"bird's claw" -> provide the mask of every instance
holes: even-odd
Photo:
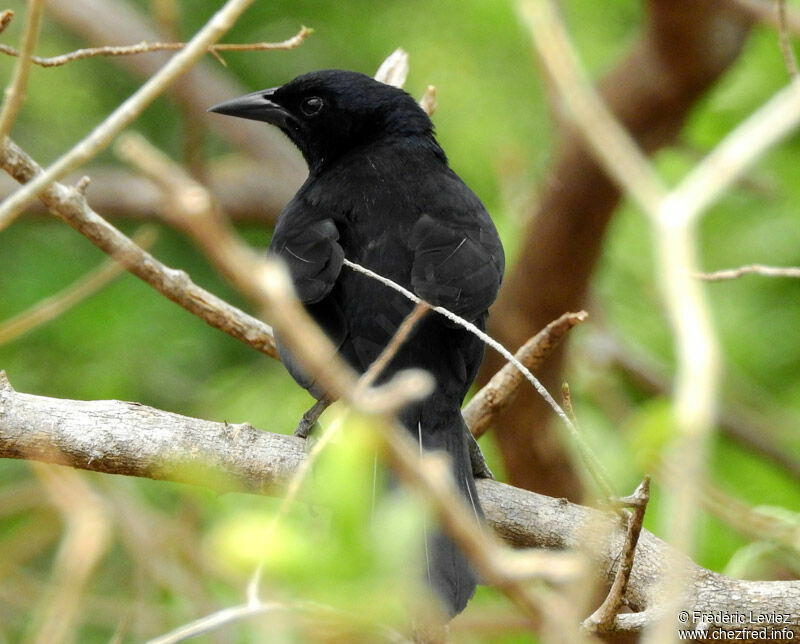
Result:
[[[469,453],[473,477],[478,478],[494,479],[495,478],[487,463],[480,447],[473,435],[467,429],[468,437]]]
[[[310,420],[304,415],[299,422],[297,426],[294,431],[294,436],[304,439],[307,439],[312,432],[318,424],[316,420]]]
[[[310,408],[305,412],[294,431],[294,436],[305,439],[315,430],[318,424],[318,419],[331,403],[323,398],[319,400]]]

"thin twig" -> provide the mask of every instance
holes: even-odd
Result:
[[[800,77],[800,72],[798,69],[798,63],[792,46],[789,29],[787,14],[786,0],[776,0],[777,15],[778,23],[778,33],[780,49],[788,72],[791,79],[795,81]]]
[[[11,82],[6,88],[2,111],[0,115],[0,142],[9,133],[18,112],[24,101],[32,57],[39,35],[44,5],[43,0],[29,0],[27,13],[19,58],[15,66]],[[13,14],[6,12],[0,18],[3,30]]]
[[[606,597],[600,607],[589,617],[583,622],[583,626],[593,632],[610,632],[614,630],[616,617],[620,612],[624,604],[625,595],[633,566],[639,536],[642,528],[644,516],[650,496],[649,491],[650,477],[645,477],[632,496],[618,500],[626,506],[632,507],[633,511],[629,517],[624,549],[621,554],[621,559],[612,585]]]
[[[242,119],[208,118],[204,110],[210,105],[243,93],[245,88],[205,55],[168,91],[171,101],[183,111],[188,110],[208,128],[232,144],[250,158],[258,161],[261,174],[259,191],[264,191],[263,203],[264,213],[270,212],[276,214],[302,182],[307,171],[301,157],[275,128],[256,127]],[[162,36],[145,11],[145,5],[155,2],[128,3],[121,0],[69,0],[68,2],[48,1],[47,16],[89,46],[127,45],[132,43],[182,39],[174,36]],[[165,52],[142,56],[118,57],[107,59],[110,64],[121,69],[144,82],[159,71],[173,53]],[[198,12],[197,3],[172,2],[187,11]],[[100,212],[108,213],[108,208],[99,208]]]
[[[243,243],[220,209],[215,198],[207,188],[192,177],[179,165],[137,133],[128,132],[120,136],[114,149],[117,155],[155,183],[162,190],[164,197],[160,210],[162,217],[169,223],[180,229],[194,240],[211,262],[236,289],[254,303],[258,304],[258,290],[251,277],[252,264],[258,259],[254,251]]]
[[[522,364],[504,347],[470,322],[460,317],[443,307],[432,307],[433,310],[480,338],[483,342],[500,353],[505,359],[513,364],[545,399],[551,407],[567,426],[572,426],[571,422],[563,410],[533,374]],[[391,280],[345,258],[343,264],[353,270],[369,277],[400,293],[410,300],[416,303],[423,302],[420,298],[407,289]]]
[[[75,305],[93,294],[125,271],[124,267],[114,260],[109,259],[64,289],[53,295],[36,303],[33,307],[0,323],[0,345],[7,343],[29,331],[56,318]],[[145,250],[154,243],[157,233],[154,227],[146,227],[134,235],[131,241]]]
[[[464,419],[474,436],[478,438],[483,435],[497,416],[512,402],[520,386],[525,380],[524,376],[510,361],[491,378],[489,382],[473,396],[462,412]],[[588,315],[584,310],[577,313],[566,313],[550,323],[543,329],[520,347],[515,354],[515,358],[531,371],[536,370],[558,345],[572,327],[587,319]]]
[[[228,0],[183,49],[170,59],[168,63],[135,92],[85,138],[62,156],[45,171],[6,199],[0,206],[0,231],[4,228],[50,184],[60,179],[107,147],[120,131],[128,125],[175,80],[195,63],[210,46],[232,27],[235,21],[254,0]]]
[[[717,281],[733,280],[745,275],[753,274],[766,277],[777,277],[800,278],[800,267],[776,267],[759,264],[752,264],[731,269],[727,269],[716,271],[709,273],[695,273],[694,277],[701,280],[710,282]]]
[[[60,66],[82,59],[101,56],[107,57],[124,56],[166,51],[177,51],[188,47],[186,42],[142,42],[133,45],[123,46],[106,46],[80,49],[69,53],[47,58],[35,56],[30,58],[31,62],[43,68]],[[235,51],[259,51],[290,50],[299,46],[314,30],[303,26],[298,33],[290,38],[280,42],[266,42],[237,44],[229,43],[222,43],[208,46],[206,51],[217,57],[220,52]],[[20,51],[7,45],[0,44],[0,53],[16,57],[21,55]]]
[[[185,272],[167,267],[143,250],[89,207],[84,196],[78,191],[54,182],[39,197],[52,212],[83,235],[104,252],[118,261],[128,270],[171,300],[210,325],[223,331],[271,357],[278,359],[277,350],[271,330],[268,325],[236,308],[193,283]],[[28,155],[8,139],[0,145],[0,166],[15,179],[22,183],[29,181],[43,171]]]

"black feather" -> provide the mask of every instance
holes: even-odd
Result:
[[[435,139],[431,120],[408,93],[357,73],[331,70],[305,74],[281,87],[252,94],[217,106],[211,110],[269,122],[281,128],[302,152],[309,166],[309,177],[279,217],[269,252],[285,260],[300,298],[352,366],[363,373],[376,358],[413,306],[405,297],[366,276],[341,267],[344,256],[412,290],[432,304],[443,306],[484,328],[488,307],[495,299],[504,271],[504,252],[492,220],[480,200],[448,166],[445,154]],[[425,369],[435,377],[436,389],[428,399],[402,410],[400,420],[425,449],[443,450],[449,454],[456,483],[479,521],[482,516],[471,470],[466,427],[459,409],[483,358],[483,344],[476,338],[437,314],[427,315],[385,370],[384,379],[409,366]],[[433,529],[428,539],[430,583],[452,616],[462,610],[473,593],[478,580],[465,557],[449,537]],[[281,355],[294,378],[318,398],[324,394],[281,347]]]

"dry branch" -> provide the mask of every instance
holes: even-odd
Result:
[[[42,173],[22,187],[0,204],[0,230],[8,226],[25,207],[34,201],[43,190],[89,160],[109,145],[116,135],[129,124],[172,83],[196,62],[199,57],[226,32],[232,27],[234,22],[253,0],[228,0],[196,34],[186,46],[171,58],[169,62],[121,104],[85,138],[64,154]]]
[[[44,6],[43,0],[33,0],[29,2],[22,42],[22,52],[18,52],[19,58],[15,66],[11,82],[7,86],[4,93],[5,97],[0,115],[0,141],[4,138],[10,131],[17,114],[23,103],[34,50],[38,39]],[[3,30],[13,15],[6,12],[0,20]]]
[[[625,546],[620,557],[620,562],[611,587],[601,606],[583,623],[590,630],[596,632],[607,632],[613,630],[615,621],[624,605],[624,600],[635,558],[636,548],[642,528],[645,511],[650,497],[649,486],[649,478],[646,477],[631,496],[621,500],[622,503],[633,507],[633,511],[628,518]]]
[[[194,284],[185,272],[167,267],[143,250],[89,207],[84,196],[77,190],[54,182],[40,196],[41,200],[57,216],[86,237],[99,248],[122,264],[129,271],[156,289],[166,297],[200,318],[208,324],[223,331],[271,357],[277,358],[277,352],[270,328],[259,320],[239,310],[207,291]],[[16,180],[23,184],[43,171],[28,155],[7,138],[0,146],[0,166]]]
[[[291,197],[302,182],[306,174],[306,168],[299,153],[280,132],[242,119],[209,119],[205,111],[208,106],[253,90],[238,83],[218,65],[202,58],[170,88],[169,94],[183,112],[206,124],[207,128],[262,165],[258,177],[261,192],[272,196],[264,201],[264,208],[276,214]],[[48,17],[93,46],[124,45],[133,42],[158,40],[160,35],[149,16],[123,0],[47,0]],[[141,56],[111,58],[112,63],[143,81],[154,75],[169,59],[169,54],[165,52]],[[234,211],[227,207],[229,215]]]
[[[248,425],[234,425],[189,418],[131,403],[115,401],[71,401],[17,393],[3,376],[0,380],[0,458],[21,458],[61,464],[93,471],[191,483],[220,490],[237,490],[273,494],[281,493],[305,457],[304,441],[293,437],[260,431]],[[489,523],[507,543],[520,547],[575,549],[597,553],[598,576],[610,583],[616,574],[619,555],[625,544],[625,532],[614,515],[530,492],[494,481],[480,479],[476,485]],[[736,614],[753,610],[753,615],[789,615],[789,628],[796,638],[800,635],[800,582],[737,581],[701,568],[681,555],[677,559],[686,570],[688,583],[680,604],[682,609],[707,613]],[[638,630],[648,623],[660,604],[654,591],[675,554],[670,546],[642,529],[625,599],[635,613],[617,616],[615,629]],[[765,629],[781,629],[782,624],[763,625]]]
[[[473,434],[477,438],[483,435],[498,415],[513,402],[516,392],[525,379],[522,373],[511,363],[507,363],[481,390],[477,392],[463,410],[464,419]],[[584,311],[576,313],[566,313],[549,324],[517,350],[514,357],[531,371],[537,369],[573,326],[587,319],[588,314]]]
[[[735,268],[716,271],[709,273],[696,273],[694,276],[699,279],[706,281],[723,281],[736,279],[744,275],[753,274],[766,277],[777,277],[800,278],[800,267],[775,267],[758,264],[752,264]]]
[[[219,207],[218,202],[206,187],[194,179],[180,166],[137,133],[125,133],[119,139],[115,147],[116,154],[160,187],[163,196],[160,214],[166,221],[185,233],[192,239],[222,274],[237,290],[257,305],[259,296],[258,288],[252,277],[253,265],[258,259],[256,253],[242,242]]]
[[[561,128],[560,142],[543,185],[540,202],[520,245],[520,254],[507,278],[490,318],[491,333],[506,345],[519,346],[563,311],[581,309],[610,218],[620,198],[620,191],[598,163],[575,128],[567,125]],[[641,34],[616,68],[599,83],[599,92],[612,112],[647,154],[674,140],[695,100],[728,68],[740,52],[750,26],[749,16],[716,0],[650,0],[644,4],[646,14]],[[548,427],[549,409],[534,395],[524,395],[504,413],[498,424],[497,438],[509,475],[515,483],[557,495],[578,496],[579,485],[566,456]],[[560,384],[564,353],[559,348],[538,373],[546,386],[553,388]],[[488,355],[481,374],[484,383],[503,365],[495,356]]]
[[[75,61],[98,56],[107,57],[124,56],[167,51],[177,51],[187,47],[187,42],[141,42],[133,45],[119,46],[105,46],[81,49],[61,55],[46,58],[35,56],[30,57],[31,62],[44,68],[61,66]],[[209,46],[206,51],[218,56],[220,52],[231,51],[259,51],[290,50],[300,45],[312,31],[305,27],[301,27],[300,31],[295,35],[281,42],[237,43],[221,43]],[[0,53],[15,57],[22,56],[21,52],[9,46],[0,43]]]

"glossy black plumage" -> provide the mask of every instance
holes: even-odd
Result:
[[[446,156],[434,138],[431,120],[408,94],[358,73],[332,70],[305,74],[281,87],[259,92],[215,106],[212,111],[269,122],[281,128],[302,152],[309,166],[309,177],[279,217],[268,252],[286,261],[299,297],[351,365],[361,373],[372,363],[414,305],[400,294],[367,277],[342,266],[344,256],[404,286],[431,304],[443,306],[484,328],[489,306],[495,299],[504,271],[504,253],[495,228],[482,202],[448,166]],[[468,449],[468,433],[459,409],[483,358],[483,345],[477,338],[433,312],[424,318],[384,372],[384,379],[402,368],[419,367],[434,374],[436,391],[425,400],[403,410],[400,419],[423,448],[444,450],[449,454],[456,483],[478,518],[482,516],[474,484]],[[474,592],[476,578],[465,558],[449,538],[432,529],[427,542],[427,577],[451,615],[460,612]],[[298,366],[278,340],[281,356],[294,379],[318,398],[324,393]]]

